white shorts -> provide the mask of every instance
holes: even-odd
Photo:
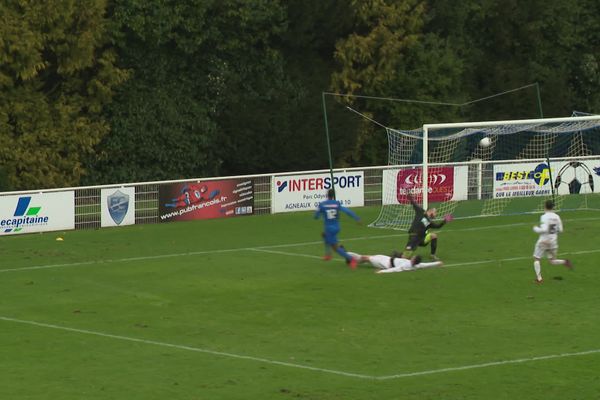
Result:
[[[373,266],[374,267],[380,269],[386,269],[391,267],[390,263],[391,259],[389,256],[379,255],[374,255],[369,257],[369,261]]]
[[[544,257],[544,255],[551,259],[556,257],[557,252],[558,248],[558,244],[557,241],[547,241],[537,240],[534,250],[533,257],[540,259]]]

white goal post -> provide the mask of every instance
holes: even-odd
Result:
[[[417,130],[399,130],[387,128],[389,147],[389,170],[384,172],[382,209],[378,219],[370,226],[406,229],[412,217],[412,210],[407,204],[406,194],[410,193],[426,208],[432,204],[442,213],[457,213],[456,217],[517,214],[538,211],[544,200],[550,197],[556,199],[559,206],[565,203],[569,209],[600,209],[600,198],[594,189],[600,189],[600,115],[589,116],[516,120],[427,124]],[[464,207],[469,202],[469,211]]]

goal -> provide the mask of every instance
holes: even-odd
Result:
[[[400,229],[407,229],[414,215],[407,197],[409,193],[425,208],[436,207],[439,215],[451,213],[457,218],[521,214],[542,211],[545,199],[553,198],[557,209],[566,210],[600,209],[600,115],[578,117],[438,124],[428,124],[417,130],[399,130],[387,128],[389,148],[389,166],[382,174],[382,206],[380,214],[370,226]],[[487,140],[481,143],[482,138],[489,138],[489,145],[483,146]]]

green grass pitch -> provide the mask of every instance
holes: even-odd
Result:
[[[566,232],[560,238],[560,255],[573,259],[574,271],[543,262],[544,285],[535,285],[531,256],[536,236],[532,230],[540,215],[456,220],[439,231],[439,253],[446,267],[378,276],[367,265],[351,271],[338,257],[329,262],[322,261],[321,223],[307,213],[265,216],[5,237],[0,240],[0,398],[13,400],[26,399],[190,399],[324,399],[328,400],[391,399],[599,399],[600,323],[598,212],[562,212]],[[386,254],[405,245],[406,233],[368,228],[342,215],[341,241],[350,250],[365,254]],[[366,224],[375,219],[379,209],[365,208],[356,210]]]

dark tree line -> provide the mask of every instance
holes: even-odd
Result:
[[[401,0],[166,0],[91,0],[84,3],[71,0],[20,1],[6,0],[0,8],[0,189],[19,189],[257,173],[322,168],[328,167],[322,104],[322,92],[462,103],[536,82],[540,85],[463,107],[384,101],[353,97],[325,96],[335,165],[373,165],[386,162],[385,132],[344,108],[348,105],[389,126],[412,129],[426,122],[539,117],[536,89],[540,88],[544,116],[567,116],[574,110],[600,113],[600,3],[594,0],[466,0],[462,2]]]

